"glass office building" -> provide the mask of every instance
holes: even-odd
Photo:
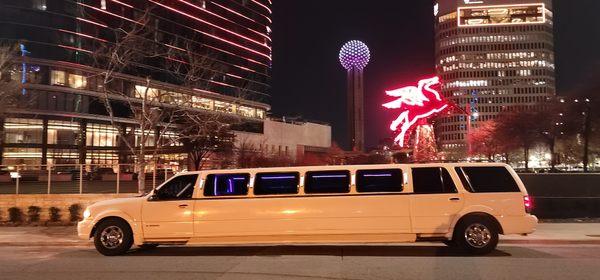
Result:
[[[470,109],[472,123],[470,128],[475,128],[480,122],[493,119],[501,112],[517,108],[531,110],[540,109],[541,104],[555,95],[555,74],[552,1],[487,0],[438,0],[434,7],[435,21],[436,71],[444,83],[442,90],[443,95],[463,108]],[[465,155],[467,151],[467,116],[453,115],[441,118],[436,127],[438,142],[443,150]]]
[[[118,119],[122,126],[118,128],[112,125],[101,100],[103,83],[99,79],[99,70],[94,65],[94,53],[99,43],[115,42],[115,30],[127,24],[132,25],[144,15],[152,29],[151,40],[169,53],[191,52],[207,61],[197,83],[192,87],[180,83],[184,74],[162,66],[172,57],[160,57],[136,66],[140,75],[124,73],[111,86],[136,98],[135,92],[146,92],[151,95],[169,93],[169,103],[187,107],[200,113],[231,115],[244,121],[238,128],[248,131],[261,132],[266,113],[269,109],[267,92],[269,88],[271,63],[271,0],[44,0],[0,1],[0,43],[20,45],[20,56],[15,59],[14,68],[3,71],[2,78],[23,82],[22,104],[8,110],[1,120],[2,138],[0,153],[3,165],[22,164],[113,164],[130,160],[116,129],[131,132],[137,144],[139,133],[133,122],[125,116]],[[178,160],[185,156],[180,144],[175,143],[162,150],[164,160]],[[150,136],[146,144],[151,146],[162,143]]]

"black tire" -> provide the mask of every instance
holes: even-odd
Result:
[[[159,246],[159,244],[155,243],[144,243],[144,244],[137,246],[141,249],[144,250],[148,250],[153,249]]]
[[[467,252],[474,255],[484,255],[493,251],[497,246],[499,238],[499,231],[495,223],[485,216],[467,216],[461,220],[454,230],[453,241],[461,248]]]
[[[131,247],[133,243],[133,233],[128,223],[120,219],[108,219],[98,224],[94,236],[94,244],[97,251],[106,256],[110,256],[121,255],[127,252]]]

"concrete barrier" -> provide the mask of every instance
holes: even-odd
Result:
[[[600,217],[600,174],[596,173],[590,174],[562,174],[519,174],[534,202],[534,214],[543,219],[582,218],[595,218]]]

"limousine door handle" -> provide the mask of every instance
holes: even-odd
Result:
[[[461,199],[457,197],[452,197],[448,199],[451,201],[458,201]]]
[[[184,208],[188,207],[188,204],[181,204],[177,206],[180,208]]]

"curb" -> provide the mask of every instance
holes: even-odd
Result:
[[[500,240],[498,244],[522,244],[545,245],[567,245],[571,244],[588,245],[600,245],[600,239],[596,240],[565,240],[561,239],[557,240],[549,239],[544,239],[542,240]]]
[[[0,247],[54,247],[69,247],[90,246],[94,243],[82,241],[84,242],[0,242]]]

